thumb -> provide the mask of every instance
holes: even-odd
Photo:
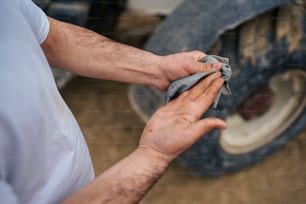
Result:
[[[207,72],[212,71],[221,70],[222,64],[221,62],[217,62],[212,64],[210,63],[205,63],[197,61],[196,63],[195,61],[195,67],[196,71],[200,73],[201,72]]]
[[[192,51],[190,52],[196,60],[196,61],[200,61],[202,59],[206,56],[207,56],[207,54],[201,51],[195,50],[196,51]]]
[[[205,134],[206,134],[210,131],[214,129],[226,129],[227,127],[227,125],[223,120],[215,118],[208,118],[201,120],[194,124],[192,130],[194,133],[192,135],[194,142],[198,140],[200,138]]]
[[[193,56],[193,57],[195,60],[193,69],[194,73],[208,72],[209,71],[216,70],[220,70],[222,66],[222,64],[221,62],[217,62],[212,64],[210,63],[206,63],[200,62],[206,55],[207,57],[206,53],[204,53],[200,51],[192,51],[190,52]]]

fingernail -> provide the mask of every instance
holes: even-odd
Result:
[[[222,125],[223,126],[222,129],[227,129],[228,126],[227,123],[223,122]]]

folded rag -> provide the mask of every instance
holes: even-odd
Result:
[[[166,96],[166,101],[168,102],[173,99],[177,98],[180,94],[194,86],[195,84],[205,77],[206,77],[211,74],[216,72],[218,71],[207,71],[209,72],[204,72],[196,74],[191,75],[174,81],[171,83],[167,91]],[[231,91],[229,87],[228,82],[230,78],[232,73],[231,68],[229,65],[229,59],[227,58],[222,57],[214,55],[208,55],[201,59],[200,62],[207,63],[211,63],[222,62],[222,67],[221,69],[222,77],[224,80],[224,84],[223,86],[217,95],[214,101],[213,107],[216,108],[218,104],[220,97],[221,93],[226,95],[230,95]]]

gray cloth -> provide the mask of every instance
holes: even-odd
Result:
[[[180,94],[194,86],[194,85],[205,77],[206,77],[211,74],[216,72],[218,71],[208,71],[210,72],[206,72],[190,75],[190,76],[179,79],[172,82],[169,87],[166,94],[166,101],[168,102],[178,97]],[[207,63],[211,63],[222,62],[222,67],[221,69],[222,77],[224,80],[224,84],[223,86],[217,95],[214,102],[213,107],[216,108],[218,104],[221,93],[226,95],[230,95],[231,93],[228,83],[232,73],[228,58],[212,55],[208,55],[203,58],[200,62]]]

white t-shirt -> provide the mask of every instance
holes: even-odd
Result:
[[[83,186],[94,178],[93,168],[88,149],[79,127],[71,112],[63,100],[57,88],[49,66],[40,45],[47,37],[49,29],[49,23],[45,14],[29,0],[0,0],[0,131],[0,203],[40,203],[58,203],[73,192]]]

